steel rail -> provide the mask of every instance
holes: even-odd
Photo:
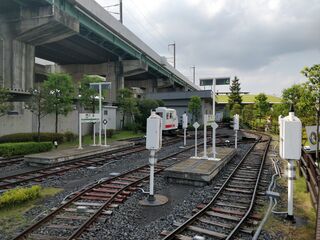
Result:
[[[188,226],[194,222],[200,217],[205,214],[205,213],[213,204],[220,195],[223,190],[239,167],[244,161],[247,157],[252,151],[257,144],[261,142],[262,137],[261,135],[249,149],[242,158],[235,168],[224,182],[220,188],[210,202],[203,208],[198,212],[191,217],[170,233],[165,237],[164,236],[163,240],[170,240],[175,239],[176,236],[180,233],[184,231]]]
[[[132,173],[137,172],[142,169],[149,166],[149,164],[128,171],[117,176],[113,177],[101,182],[94,184],[78,194],[69,200],[65,203],[61,205],[55,210],[39,221],[33,225],[29,227],[13,239],[15,240],[24,239],[35,230],[42,226],[45,223],[49,221],[56,215],[60,213],[63,209],[67,207],[82,197],[86,193],[102,185],[117,179],[123,177],[128,174]],[[118,194],[118,192],[113,195],[111,199],[106,202],[103,206],[98,209],[96,213],[81,226],[78,230],[74,232],[72,236],[67,239],[72,239],[82,233],[89,224],[100,214],[102,210],[114,200]],[[186,148],[175,153],[173,153],[165,157],[158,160],[160,162],[173,157],[177,155],[187,151],[193,148],[193,144],[192,146]],[[139,179],[138,182],[133,182],[132,186],[139,183],[145,179],[149,177],[148,175],[142,179]],[[129,186],[127,184],[124,189],[120,189],[120,193],[121,192],[131,186]],[[202,142],[197,145],[203,144]]]
[[[251,212],[254,204],[257,193],[258,187],[263,169],[266,157],[267,157],[268,152],[272,137],[269,137],[269,139],[263,155],[259,171],[255,185],[254,191],[252,197],[249,209],[247,210],[245,214],[236,226],[231,232],[226,239],[227,240],[231,239],[240,228],[240,227],[247,218]]]

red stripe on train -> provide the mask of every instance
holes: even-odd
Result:
[[[175,127],[175,125],[173,124],[169,124],[164,126],[166,127],[164,128],[168,128]]]

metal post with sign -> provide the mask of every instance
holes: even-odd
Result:
[[[212,86],[212,120],[213,122],[211,123],[212,129],[212,143],[213,159],[211,160],[216,160],[216,142],[215,144],[216,136],[216,129],[218,126],[215,121],[215,105],[216,85],[229,85],[230,83],[230,77],[226,77],[222,78],[210,78],[200,79],[200,86]],[[206,148],[205,151],[205,156],[203,157],[206,157]],[[206,129],[205,130],[205,135],[206,133]],[[206,147],[206,142],[205,144]],[[205,127],[206,128],[206,124]],[[206,141],[206,137],[205,140]]]
[[[103,121],[104,135],[105,135],[104,144],[105,147],[108,147],[110,145],[107,145],[107,124],[108,122],[105,118]]]
[[[193,126],[195,129],[195,154],[194,158],[198,158],[197,153],[197,129],[199,128],[200,124],[197,122],[196,121],[193,125]]]
[[[79,116],[79,147],[77,148],[82,149],[82,124],[85,123],[95,123],[100,121],[100,116],[99,114],[87,113],[80,113]]]
[[[105,89],[110,89],[111,87],[111,82],[99,82],[95,83],[90,83],[90,88],[91,88],[95,89],[99,91],[99,113],[100,117],[99,126],[99,144],[101,147],[102,143],[102,120],[102,90]]]
[[[181,148],[185,148],[186,144],[186,132],[188,125],[188,115],[185,113],[187,112],[185,112],[182,117],[182,118],[183,121],[182,126],[184,130],[184,141],[183,146],[179,147]]]

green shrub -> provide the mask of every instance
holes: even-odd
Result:
[[[9,190],[3,193],[0,197],[0,208],[2,208],[8,206],[12,206],[35,199],[40,195],[41,188],[39,185],[35,185],[29,188],[17,188]]]
[[[69,131],[68,131],[64,133],[64,141],[67,142],[71,142],[75,140],[77,136],[73,133]]]
[[[18,133],[14,134],[11,134],[0,137],[0,143],[4,143],[21,142],[37,142],[38,140],[38,134],[36,133]],[[60,133],[56,133],[42,132],[44,133],[40,133],[40,141],[43,142],[54,141],[58,141],[58,143],[62,143],[64,139],[64,134]]]
[[[27,142],[23,143],[10,143],[0,144],[0,156],[8,157],[16,155],[24,155],[33,153],[37,153],[51,150],[52,148],[52,143],[50,142],[43,142],[39,143],[35,142]]]
[[[132,132],[136,133],[142,128],[141,124],[135,123],[129,123],[124,127],[124,130],[134,131]]]

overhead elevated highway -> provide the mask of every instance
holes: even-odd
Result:
[[[0,41],[0,84],[8,88],[25,90],[33,86],[35,73],[34,58],[37,57],[57,63],[48,72],[68,72],[78,81],[84,74],[94,74],[106,76],[107,80],[112,82],[114,98],[116,90],[123,87],[140,87],[147,92],[199,90],[199,87],[195,85],[167,62],[165,58],[161,57],[128,29],[108,13],[96,1],[78,0],[2,0],[0,4],[0,28],[1,32]],[[2,66],[12,66],[7,69]]]

